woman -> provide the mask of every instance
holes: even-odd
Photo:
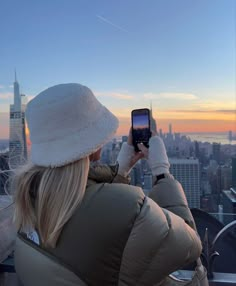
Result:
[[[135,153],[129,136],[129,142],[123,144],[117,160],[119,164],[113,167],[97,165],[89,162],[98,160],[102,146],[113,137],[118,126],[117,118],[97,100],[90,89],[79,84],[60,84],[52,87],[42,92],[28,103],[26,114],[32,144],[30,165],[20,170],[15,179],[16,197],[15,219],[19,232],[16,246],[15,257],[16,270],[24,286],[33,285],[104,285],[156,285],[163,284],[167,275],[196,259],[201,254],[201,243],[194,229],[194,223],[181,186],[169,173],[169,164],[164,145],[158,136],[151,137],[148,150],[141,143],[139,147],[143,152]],[[140,188],[128,185],[129,179],[128,175],[132,167],[142,156],[146,156],[156,182],[149,199]]]

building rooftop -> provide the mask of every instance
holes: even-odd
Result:
[[[236,203],[236,190],[235,192],[234,188],[229,189],[231,190],[223,190],[222,192],[234,203]]]

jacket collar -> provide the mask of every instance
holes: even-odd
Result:
[[[118,170],[118,164],[110,166],[111,165],[104,165],[96,163],[91,162],[90,165],[90,167],[88,177],[87,187],[88,187],[93,184],[100,183],[111,183],[117,174]]]

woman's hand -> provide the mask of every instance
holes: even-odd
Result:
[[[140,150],[143,154],[144,158],[148,159],[149,153],[149,149],[142,143],[138,143],[138,146]],[[151,137],[153,137],[158,136],[158,133],[155,131],[151,131],[151,135],[152,133]],[[150,144],[150,139],[151,139],[150,137],[149,142]],[[132,134],[131,135],[132,137]]]
[[[139,159],[144,158],[144,154],[141,152],[143,151],[135,152],[135,150],[131,159],[131,163],[130,161],[132,167],[137,163]],[[133,147],[133,151],[134,150],[133,143],[132,133],[132,129],[130,127],[128,139],[127,142],[127,144]]]
[[[120,151],[118,155],[117,161],[119,164],[118,174],[119,174],[125,177],[128,176],[128,175],[133,167],[138,161],[140,159],[144,157],[144,155],[141,151],[139,152],[135,152],[134,147],[132,143],[132,133],[130,128],[128,139],[126,144],[126,142],[123,143]]]
[[[166,149],[163,141],[159,136],[152,134],[155,135],[151,137],[149,141],[149,149],[145,147],[142,143],[137,145],[142,152],[144,156],[144,157],[148,159],[149,166],[151,170],[153,175],[159,175],[165,173],[169,173],[169,168],[170,166],[166,152]]]

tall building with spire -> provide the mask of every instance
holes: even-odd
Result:
[[[25,163],[27,159],[27,151],[26,136],[25,113],[25,104],[22,105],[19,84],[17,80],[16,72],[15,71],[14,92],[14,103],[10,105],[10,127],[9,150],[9,167],[11,168],[15,168]]]
[[[169,127],[169,133],[171,136],[172,132],[172,124],[170,122]]]

